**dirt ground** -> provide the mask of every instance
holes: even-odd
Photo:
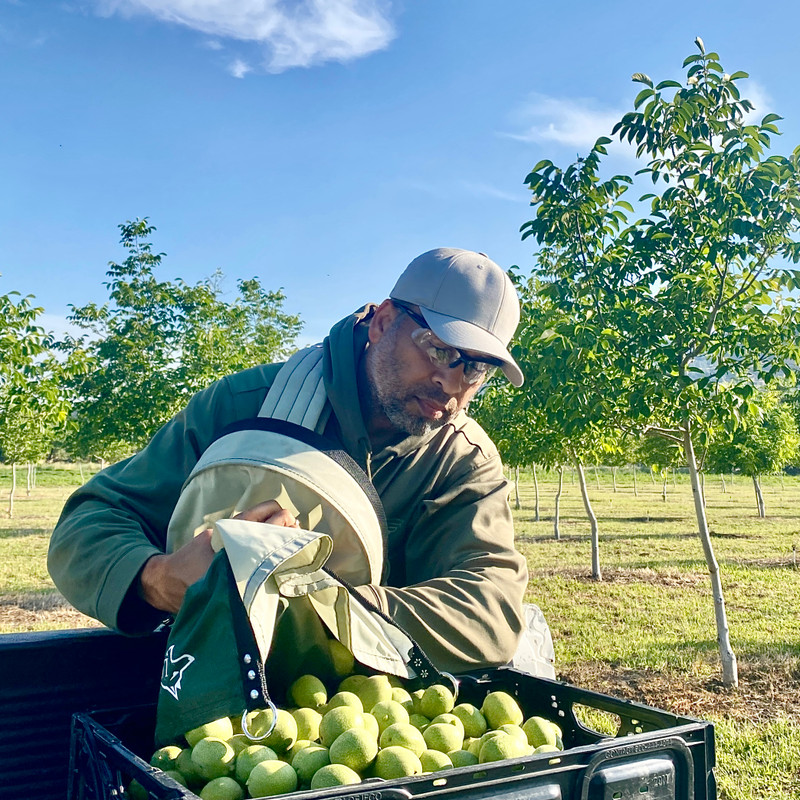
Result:
[[[754,723],[765,722],[780,715],[800,720],[800,664],[791,661],[781,664],[750,663],[739,660],[739,686],[735,689],[726,689],[718,679],[688,679],[686,675],[665,672],[641,671],[598,662],[572,667],[559,673],[559,679],[585,688],[670,711],[675,714],[704,719],[713,714],[736,720],[746,720]]]
[[[589,662],[560,671],[557,678],[574,685],[670,711],[676,714],[705,719],[712,713],[756,723],[773,719],[779,714],[800,720],[800,662],[788,659],[784,662],[750,662],[741,658],[739,665],[739,687],[728,690],[715,678],[690,679],[685,674],[637,670],[601,662]],[[0,625],[5,631],[57,628],[99,627],[101,623],[76,611],[57,593],[48,594],[12,595],[0,599]],[[614,579],[624,581],[627,576],[619,573]]]
[[[11,632],[16,631],[57,629],[91,627],[101,627],[100,623],[72,608],[62,596],[56,593],[48,594],[19,594],[0,597],[0,629]]]

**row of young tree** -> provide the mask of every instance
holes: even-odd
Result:
[[[744,436],[768,430],[769,415],[786,413],[778,398],[792,389],[800,360],[800,244],[800,148],[787,155],[768,154],[779,117],[773,113],[751,122],[752,107],[736,86],[746,73],[725,74],[718,57],[697,40],[697,51],[684,61],[685,79],[654,82],[643,73],[632,76],[643,88],[611,134],[634,147],[642,166],[635,176],[603,176],[611,138],[601,136],[587,156],[564,168],[543,160],[527,176],[536,217],[522,227],[522,237],[537,242],[535,265],[529,276],[511,270],[523,301],[523,314],[513,353],[528,377],[520,390],[499,382],[490,384],[473,405],[475,414],[496,440],[510,465],[575,463],[592,529],[593,574],[600,578],[598,525],[589,501],[583,463],[607,463],[624,451],[625,442],[643,439],[650,447],[680,454],[691,477],[698,526],[711,581],[724,684],[737,685],[737,661],[731,647],[719,569],[710,538],[701,481],[703,465]],[[286,355],[302,324],[282,311],[283,293],[266,291],[257,279],[239,282],[236,301],[223,302],[220,275],[196,285],[158,280],[153,272],[164,256],[153,252],[146,219],[120,225],[128,258],[108,270],[109,303],[74,308],[70,320],[85,333],[56,342],[34,323],[39,312],[27,298],[0,297],[0,443],[6,462],[34,461],[59,438],[73,457],[116,458],[136,449],[198,389],[224,374]],[[647,178],[654,188],[630,203],[626,194]],[[731,452],[721,457],[727,468],[742,457]]]
[[[753,483],[755,511],[760,518],[766,518],[766,505],[761,484],[762,477],[786,472],[800,473],[800,396],[795,391],[781,395],[771,390],[759,389],[749,410],[734,429],[711,429],[697,460],[703,489],[706,474],[719,476],[723,493],[727,491],[726,476],[744,476]],[[561,439],[561,448],[553,450],[547,438],[530,440],[520,447],[521,439],[509,439],[503,430],[495,433],[505,463],[512,467],[516,508],[520,508],[519,491],[519,467],[527,467],[532,473],[535,492],[534,520],[539,522],[537,466],[553,469],[562,477],[565,467],[571,467],[574,476],[590,465],[594,466],[598,490],[597,466],[610,470],[613,492],[617,491],[617,469],[630,468],[633,494],[638,497],[637,475],[646,474],[655,484],[655,476],[660,475],[662,500],[666,501],[669,476],[685,466],[685,457],[681,444],[661,437],[645,435],[640,438],[618,428],[610,428],[590,452],[576,452],[567,439]],[[559,521],[557,513],[554,520],[555,538],[559,538]],[[524,463],[524,458],[535,454],[538,461]],[[583,502],[591,509],[591,500],[587,495]]]
[[[144,218],[119,225],[126,258],[121,264],[110,262],[107,275],[108,302],[70,307],[69,323],[80,333],[57,339],[36,323],[43,310],[15,292],[0,295],[0,452],[5,463],[13,466],[8,512],[12,516],[17,465],[42,461],[56,446],[74,460],[114,461],[139,449],[165,421],[179,411],[194,392],[237,370],[281,359],[291,352],[302,325],[300,317],[284,312],[284,292],[266,290],[258,278],[238,281],[234,299],[226,301],[221,271],[193,286],[181,280],[162,280],[155,275],[165,255],[154,251],[151,238],[155,228]]]
[[[634,148],[641,168],[633,175],[607,175],[609,137],[600,137],[586,156],[563,168],[549,161],[540,161],[526,178],[536,216],[522,227],[523,238],[536,242],[535,268],[528,277],[513,273],[524,302],[522,322],[514,352],[527,377],[520,390],[500,383],[488,387],[474,410],[511,464],[575,464],[591,524],[594,576],[600,578],[597,524],[586,489],[583,463],[606,463],[630,439],[679,452],[690,476],[698,527],[711,581],[724,685],[738,684],[737,662],[730,643],[720,572],[709,532],[701,476],[710,458],[745,467],[741,439],[766,434],[770,418],[779,426],[787,422],[786,409],[776,398],[793,387],[800,359],[800,241],[800,147],[787,155],[769,154],[772,138],[779,133],[775,113],[752,122],[753,104],[741,97],[737,83],[748,76],[743,72],[725,73],[718,56],[696,39],[697,50],[684,61],[683,79],[655,82],[640,72],[632,77],[642,87],[631,109],[615,126],[611,134]],[[649,189],[631,202],[626,198],[644,182]],[[747,466],[751,472],[768,471],[767,464]]]

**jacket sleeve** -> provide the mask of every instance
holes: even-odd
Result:
[[[71,604],[84,613],[123,633],[138,634],[153,630],[167,615],[142,602],[136,591],[138,575],[148,558],[164,551],[169,520],[185,480],[206,447],[225,426],[236,419],[258,413],[233,395],[229,379],[223,379],[193,397],[185,409],[160,429],[145,448],[132,457],[109,467],[96,475],[68,499],[52,535],[48,555],[48,568],[56,586]],[[262,382],[261,399],[265,395]]]
[[[387,586],[362,587],[362,591],[406,630],[441,669],[458,672],[507,663],[514,654],[522,627],[522,602],[528,579],[526,561],[515,549],[512,518],[507,499],[507,483],[503,477],[499,457],[495,456],[472,466],[468,473],[452,481],[432,499],[422,500],[422,511],[405,538],[406,573],[404,579],[408,585],[398,588]]]

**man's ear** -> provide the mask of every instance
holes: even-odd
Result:
[[[386,299],[376,308],[370,320],[368,332],[369,340],[371,344],[376,344],[392,324],[400,312],[390,299]]]

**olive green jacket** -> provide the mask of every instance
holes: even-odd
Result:
[[[324,434],[339,443],[369,474],[384,505],[389,528],[388,569],[382,584],[359,588],[417,641],[441,670],[462,671],[506,663],[513,655],[522,626],[521,605],[527,582],[525,561],[515,549],[506,483],[497,450],[478,424],[463,413],[438,430],[421,437],[406,436],[390,447],[372,453],[358,398],[358,362],[367,347],[365,323],[375,306],[369,306],[336,324],[324,344],[324,378],[332,412]],[[126,634],[151,632],[166,616],[143,602],[136,593],[138,575],[148,558],[164,551],[168,524],[184,481],[205,449],[230,423],[256,417],[280,364],[256,367],[222,379],[194,396],[183,411],[161,428],[141,452],[100,472],[69,498],[52,536],[47,566],[58,588],[77,609]]]

